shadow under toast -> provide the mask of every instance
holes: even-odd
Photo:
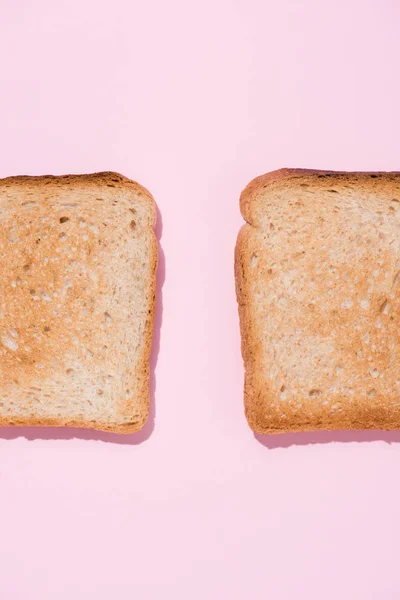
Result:
[[[389,444],[394,443],[400,443],[400,431],[386,431],[377,429],[375,430],[358,430],[322,431],[275,434],[268,435],[254,434],[255,439],[261,444],[269,449],[288,448],[292,446],[303,446],[317,444],[325,444],[337,442],[342,443],[359,442],[357,443],[382,441]]]

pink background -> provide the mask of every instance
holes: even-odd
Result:
[[[247,426],[242,407],[243,373],[233,275],[233,248],[241,220],[237,203],[241,189],[257,174],[284,166],[351,170],[400,169],[399,3],[395,0],[201,0],[98,1],[6,0],[1,1],[0,175],[82,172],[116,170],[143,183],[153,193],[162,216],[158,228],[161,247],[158,293],[159,301],[153,357],[153,415],[143,433],[125,437],[72,430],[0,430],[0,595],[4,600],[25,599],[51,600],[128,598],[185,600],[222,599],[398,599],[400,594],[399,545],[400,523],[400,433],[320,433],[256,439]]]

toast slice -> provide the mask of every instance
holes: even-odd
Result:
[[[156,214],[154,201],[146,189],[118,174],[109,172],[86,175],[13,177],[0,180],[0,426],[73,426],[125,433],[138,431],[147,419],[149,407],[149,362],[155,305],[157,242],[153,231]]]
[[[239,234],[236,247],[235,268],[245,371],[245,411],[250,427],[257,433],[273,433],[322,429],[400,429],[400,173],[350,173],[293,169],[283,169],[257,178],[248,185],[241,195],[241,211],[246,222]]]

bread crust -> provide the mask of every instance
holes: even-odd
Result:
[[[153,197],[147,189],[139,183],[128,178],[116,172],[108,171],[86,174],[45,175],[21,175],[11,176],[0,179],[0,186],[17,185],[36,185],[41,186],[49,184],[64,185],[76,184],[99,185],[103,184],[113,187],[115,183],[128,185],[143,193],[153,207],[153,211],[155,216],[155,205]]]
[[[242,354],[245,370],[244,399],[245,413],[250,427],[258,434],[269,434],[318,430],[359,429],[400,429],[400,411],[396,401],[400,395],[395,389],[389,398],[378,391],[373,399],[355,398],[350,402],[344,403],[340,410],[332,410],[329,393],[326,403],[317,402],[314,397],[301,398],[301,409],[285,399],[279,404],[276,389],[259,366],[266,362],[265,352],[256,329],[263,326],[257,319],[254,307],[252,277],[262,277],[251,273],[250,262],[257,243],[255,237],[265,231],[263,194],[270,194],[268,202],[278,204],[286,201],[293,190],[295,196],[299,189],[324,190],[333,186],[332,192],[346,193],[348,187],[358,188],[368,197],[377,194],[391,202],[399,202],[400,172],[341,172],[303,169],[281,169],[256,178],[245,188],[240,197],[240,208],[246,223],[239,232],[235,249],[235,277],[242,345]],[[269,281],[264,278],[264,286]]]
[[[138,379],[137,386],[137,395],[125,405],[121,404],[118,422],[113,422],[101,419],[89,420],[66,416],[54,418],[48,417],[39,417],[31,414],[25,417],[20,415],[5,415],[0,413],[0,426],[45,427],[77,427],[126,434],[133,433],[141,429],[148,418],[150,399],[150,361],[156,302],[156,275],[158,260],[158,245],[154,230],[156,222],[156,209],[154,199],[147,189],[136,182],[114,172],[101,172],[92,174],[54,176],[50,175],[36,176],[12,176],[0,180],[0,191],[6,194],[10,191],[20,187],[22,195],[27,190],[42,189],[48,185],[58,189],[77,186],[82,190],[99,189],[103,186],[107,188],[115,188],[120,191],[126,188],[135,194],[146,207],[143,213],[149,221],[143,223],[143,231],[148,237],[149,267],[148,278],[148,313],[142,333],[142,354],[139,363],[135,369],[135,375]],[[134,406],[135,418],[131,419],[132,407],[132,401]]]

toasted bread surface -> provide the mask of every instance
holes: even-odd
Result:
[[[107,172],[88,175],[10,177],[0,181],[0,425],[85,427],[123,433],[138,431],[146,421],[149,408],[149,362],[155,305],[155,277],[157,262],[157,244],[153,229],[156,215],[154,202],[148,191],[138,184],[116,173]]]
[[[245,367],[245,411],[250,426],[257,433],[273,433],[322,429],[399,429],[400,422],[400,173],[346,173],[292,169],[283,169],[257,178],[243,190],[240,201],[242,214],[246,222],[238,236],[235,255],[236,285],[242,336],[242,351]]]

